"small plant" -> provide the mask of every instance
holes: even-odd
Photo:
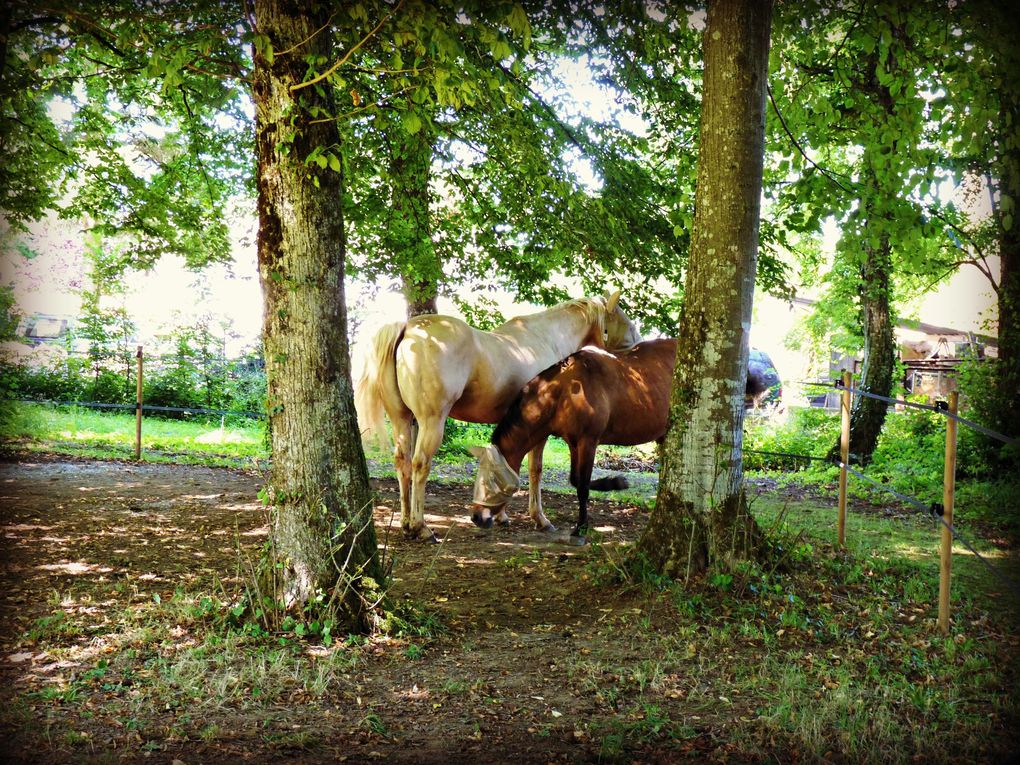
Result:
[[[382,719],[375,712],[368,712],[361,720],[361,726],[371,732],[384,738],[389,738],[389,733]]]

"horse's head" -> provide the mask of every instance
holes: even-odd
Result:
[[[620,290],[611,295],[607,294],[603,297],[605,310],[602,335],[602,346],[610,350],[620,350],[629,348],[639,342],[641,338],[634,323],[629,319],[619,306]]]
[[[519,487],[519,476],[510,467],[502,454],[494,444],[488,444],[484,446],[473,446],[468,449],[479,461],[479,467],[474,486],[473,503],[481,510],[473,515],[474,522],[479,525],[491,525],[491,513],[501,511]]]

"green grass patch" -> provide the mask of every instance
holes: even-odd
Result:
[[[0,424],[0,440],[27,449],[110,459],[133,459],[135,440],[135,416],[131,413],[97,411],[79,407],[57,407],[19,402],[11,405],[7,416]],[[220,418],[180,420],[147,415],[143,420],[142,447],[147,461],[236,466],[252,460],[269,458],[262,422],[226,421]]]

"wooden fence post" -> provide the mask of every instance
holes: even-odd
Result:
[[[838,542],[839,546],[845,546],[845,535],[847,500],[847,482],[848,474],[845,466],[849,461],[849,455],[851,395],[850,389],[852,382],[852,374],[848,371],[843,369],[842,376],[843,390],[841,394],[841,435],[840,446],[841,464],[839,478],[838,520]]]
[[[938,625],[943,635],[948,635],[950,626],[950,592],[953,538],[950,528],[953,522],[953,512],[955,496],[955,477],[957,448],[957,421],[951,417],[947,419],[945,455],[943,509],[943,523],[941,531],[939,606]],[[955,416],[958,410],[958,391],[952,391],[949,395],[949,414]]]
[[[137,364],[136,416],[135,460],[141,460],[141,437],[142,433],[143,403],[143,346],[139,345],[136,352]]]

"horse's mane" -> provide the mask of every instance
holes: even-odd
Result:
[[[605,302],[597,298],[587,297],[581,297],[570,300],[563,304],[565,306],[576,306],[579,308],[589,324],[597,325],[599,336],[603,336],[606,330],[607,312]]]

